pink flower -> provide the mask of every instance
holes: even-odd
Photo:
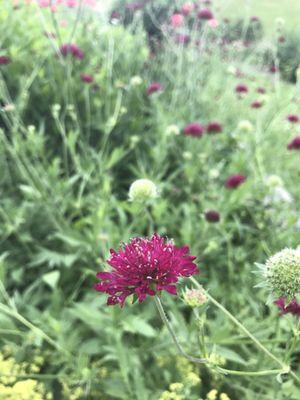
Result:
[[[300,150],[300,136],[296,136],[291,142],[290,141],[287,147],[290,150]]]
[[[294,114],[291,114],[287,116],[287,120],[292,123],[297,123],[299,122],[299,118],[298,116]]]
[[[257,108],[255,109],[260,108],[263,106],[263,102],[258,100],[256,100],[252,102],[251,105],[252,108]]]
[[[65,5],[70,8],[73,8],[77,6],[78,4],[77,0],[65,0]]]
[[[247,178],[243,175],[235,174],[237,175],[233,175],[229,177],[228,177],[225,184],[226,188],[230,189],[234,189],[238,187],[243,183],[244,183]]]
[[[186,16],[192,11],[194,10],[194,4],[190,3],[184,3],[181,8],[181,13]]]
[[[70,54],[75,58],[82,60],[84,58],[84,54],[82,50],[75,44],[71,44],[68,43],[64,44],[60,47],[60,53],[65,57],[69,54]]]
[[[82,73],[80,75],[81,80],[86,83],[92,83],[94,80],[93,76],[88,74]]]
[[[294,299],[287,305],[285,305],[285,299],[286,298],[282,297],[275,301],[274,300],[274,304],[275,304],[279,307],[281,311],[281,315],[282,315],[290,313],[296,316],[300,316],[300,304],[296,301],[298,300]]]
[[[51,3],[51,0],[39,0],[39,1],[38,3],[41,8],[43,8],[50,7]]]
[[[218,122],[212,121],[214,122],[210,122],[207,126],[206,129],[207,133],[221,133],[223,129],[221,124]]]
[[[236,93],[247,93],[248,91],[248,87],[244,84],[238,84],[235,89]]]
[[[205,130],[203,126],[201,124],[194,122],[195,123],[191,123],[186,126],[183,131],[186,136],[201,137],[203,134]]]
[[[6,65],[10,63],[11,61],[10,57],[8,56],[2,55],[4,56],[0,56],[0,65]]]
[[[177,294],[176,284],[178,281],[179,277],[189,277],[199,272],[194,260],[197,258],[189,255],[189,246],[177,247],[171,242],[155,233],[151,238],[134,238],[128,244],[124,244],[117,253],[114,249],[110,250],[111,255],[107,262],[112,268],[112,272],[99,272],[96,277],[101,281],[94,286],[97,291],[105,293],[109,295],[107,302],[108,305],[114,305],[119,304],[123,306],[125,301],[128,296],[133,295],[141,302],[148,296],[153,296],[158,292],[164,290],[173,295]]]
[[[219,222],[220,220],[220,216],[219,212],[218,212],[214,210],[209,210],[205,212],[205,218],[208,222],[215,223]]]
[[[184,21],[184,17],[180,14],[174,14],[170,17],[170,21],[173,28],[181,27],[183,25]]]
[[[197,15],[198,18],[204,20],[210,20],[214,18],[212,11],[206,8],[201,10],[200,10]]]
[[[219,24],[218,20],[213,18],[214,19],[210,19],[208,22],[208,25],[212,28],[214,29],[218,27],[219,25]]]
[[[146,91],[148,95],[150,95],[156,92],[162,91],[163,88],[162,88],[161,84],[157,82],[152,82],[154,83],[151,83],[148,87]]]

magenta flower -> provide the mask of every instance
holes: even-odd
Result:
[[[260,108],[263,106],[263,102],[258,100],[256,100],[252,102],[251,105],[252,108],[257,108],[255,109]]]
[[[219,122],[213,121],[214,122],[210,122],[207,126],[206,129],[207,133],[221,133],[223,129],[221,124]]]
[[[287,147],[290,150],[300,150],[300,136],[296,136],[291,142],[290,141]]]
[[[162,91],[163,88],[162,88],[161,84],[157,82],[154,82],[152,83],[148,86],[146,91],[148,95],[150,95],[156,92]]]
[[[244,84],[238,84],[235,89],[236,93],[247,93],[248,91],[248,87]]]
[[[70,54],[75,58],[82,60],[84,58],[84,54],[82,50],[75,44],[69,43],[65,43],[60,47],[60,51],[61,55],[65,57],[69,54]]]
[[[300,304],[296,301],[298,300],[294,299],[287,305],[285,305],[285,299],[286,298],[282,297],[275,301],[274,300],[274,304],[275,304],[279,307],[281,311],[281,315],[282,315],[290,313],[296,316],[300,316]]]
[[[101,281],[95,285],[95,290],[105,293],[109,295],[107,302],[108,305],[114,305],[119,304],[123,306],[125,301],[128,296],[132,295],[136,296],[140,303],[148,296],[153,296],[158,292],[164,290],[173,295],[177,294],[176,284],[178,281],[179,277],[189,277],[199,272],[194,261],[196,257],[189,255],[189,246],[176,247],[173,243],[155,233],[151,238],[134,238],[129,243],[122,246],[118,252],[112,249],[110,251],[111,255],[107,262],[112,268],[112,272],[98,272],[97,277]]]
[[[219,222],[220,220],[220,216],[219,212],[218,212],[214,210],[209,210],[205,212],[205,218],[208,222],[215,223]]]
[[[297,115],[293,114],[289,114],[287,117],[287,120],[292,123],[298,123],[299,121],[299,117]]]
[[[183,131],[186,136],[201,137],[203,134],[205,130],[204,127],[200,124],[196,122],[192,123],[191,123],[186,126]]]
[[[265,94],[266,92],[265,88],[261,87],[258,87],[256,91],[258,92],[256,93]]]
[[[228,177],[225,183],[226,188],[230,189],[234,189],[238,187],[243,183],[244,183],[247,178],[243,175],[237,174],[235,175],[231,175],[233,176]]]
[[[6,65],[10,63],[11,61],[10,57],[8,56],[2,55],[4,56],[0,56],[0,65]]]
[[[94,80],[93,76],[88,74],[82,73],[80,75],[81,80],[86,83],[93,83],[94,81]]]
[[[206,8],[201,10],[200,10],[197,15],[198,18],[204,20],[210,20],[214,18],[214,16],[211,10]]]

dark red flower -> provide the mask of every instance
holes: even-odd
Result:
[[[87,74],[83,73],[81,73],[80,76],[81,80],[86,83],[93,83],[94,79],[92,75]]]
[[[69,54],[70,54],[75,58],[82,60],[84,58],[84,54],[82,50],[75,44],[70,43],[66,43],[61,45],[60,50],[61,55],[65,57]]]
[[[148,95],[150,95],[156,92],[162,91],[163,88],[162,88],[161,84],[157,82],[152,82],[154,83],[151,83],[148,87],[146,91]]]
[[[214,210],[209,210],[205,212],[205,217],[207,221],[212,223],[216,223],[220,221],[220,216],[219,212],[218,212]]]
[[[205,130],[203,126],[200,124],[196,122],[192,123],[191,123],[186,126],[183,131],[185,135],[190,136],[199,137],[203,135]]]
[[[299,117],[297,115],[293,114],[289,114],[287,117],[287,120],[292,123],[298,123],[299,121]]]
[[[228,177],[225,184],[226,188],[230,189],[234,189],[241,185],[243,183],[244,183],[247,178],[243,175],[237,174],[235,175],[231,175],[233,176]]]
[[[197,266],[193,261],[197,258],[189,255],[189,246],[176,247],[173,243],[155,233],[151,238],[134,238],[128,244],[124,244],[117,253],[114,249],[110,250],[111,255],[107,262],[112,268],[112,272],[99,272],[96,277],[101,281],[95,285],[95,290],[109,294],[107,304],[110,305],[120,304],[122,307],[127,297],[134,294],[140,302],[144,301],[147,295],[153,296],[158,292],[164,290],[173,295],[177,294],[176,284],[178,281],[179,277],[189,277],[199,272]]]
[[[235,89],[236,92],[239,93],[247,93],[248,91],[248,87],[244,84],[238,84]]]
[[[272,73],[276,73],[278,70],[279,69],[275,66],[277,65],[271,65],[269,71]]]
[[[280,43],[284,43],[286,40],[284,36],[280,36],[278,39],[279,44]]]
[[[258,87],[256,91],[261,94],[265,94],[266,92],[265,88],[261,87]]]
[[[206,129],[207,133],[221,133],[223,129],[221,124],[219,122],[213,121],[214,122],[210,122],[207,126]]]
[[[197,13],[197,17],[200,19],[205,20],[210,20],[214,18],[214,16],[211,10],[206,8],[201,10]]]
[[[0,56],[0,65],[6,65],[10,63],[11,61],[10,57],[3,55],[4,56]]]
[[[256,100],[252,102],[251,105],[252,108],[261,108],[263,106],[263,102],[259,100]]]
[[[299,150],[300,148],[300,136],[296,136],[287,146],[288,149],[291,150]]]
[[[287,305],[285,305],[285,299],[286,298],[282,297],[275,301],[274,300],[274,304],[275,304],[279,307],[281,311],[281,315],[282,315],[290,313],[296,316],[300,316],[300,304],[296,301],[298,300],[294,299]]]
[[[255,16],[252,16],[250,19],[251,22],[259,22],[259,17]]]

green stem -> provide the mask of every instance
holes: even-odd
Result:
[[[166,326],[173,340],[176,347],[180,354],[190,361],[195,363],[204,364],[202,363],[207,363],[207,359],[203,358],[199,358],[188,355],[179,343],[175,333],[173,330],[172,326],[171,326],[163,308],[162,304],[158,296],[155,296],[154,299],[161,318],[163,322]]]
[[[228,374],[232,375],[247,376],[259,376],[276,375],[285,373],[290,372],[284,369],[265,370],[259,371],[244,371],[230,370],[219,367],[217,367],[217,370],[222,373],[226,375]]]
[[[290,373],[294,378],[298,382],[300,382],[300,378],[292,371],[291,371],[289,366],[284,363],[270,352],[244,325],[240,322],[221,304],[216,300],[206,291],[206,295],[209,300],[218,308],[237,326],[254,342],[259,349],[267,355],[274,361],[280,365],[281,369],[279,373]],[[192,282],[199,288],[203,289],[203,287],[199,284],[195,278],[191,277]],[[268,371],[261,371],[265,373]],[[245,374],[250,374],[248,373],[242,373]],[[269,370],[269,372],[271,371],[273,370]]]

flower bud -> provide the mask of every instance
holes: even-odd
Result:
[[[133,76],[130,80],[130,85],[133,86],[138,86],[142,84],[143,83],[143,79],[139,76]]]
[[[131,184],[129,191],[129,200],[132,201],[137,201],[142,202],[156,198],[158,195],[157,188],[156,186],[151,180],[147,179],[138,179]]]
[[[300,250],[289,249],[287,248],[269,258],[266,263],[266,276],[267,282],[269,286],[274,294],[280,297],[295,298],[300,292]]]
[[[238,125],[238,130],[242,132],[249,133],[253,131],[254,129],[254,128],[251,122],[247,120],[241,120]]]
[[[184,301],[187,305],[194,308],[194,307],[198,307],[205,304],[207,301],[208,300],[206,295],[204,289],[187,289],[183,295]]]

